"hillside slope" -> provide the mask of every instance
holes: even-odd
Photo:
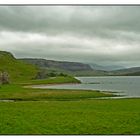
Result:
[[[133,68],[122,69],[114,71],[109,72],[110,75],[118,75],[131,76],[140,76],[140,67],[131,67]]]
[[[50,60],[42,59],[41,59],[26,58],[22,59],[19,60],[22,60],[31,64],[33,64],[40,67],[45,68],[52,68],[63,69],[68,71],[72,71],[87,70],[92,70],[92,68],[87,64],[86,64],[75,62],[59,61]]]
[[[91,67],[92,68],[96,70],[100,70],[109,71],[107,72],[121,69],[125,69],[125,67],[124,66],[116,65],[100,65],[93,63],[89,63],[89,64]]]
[[[10,80],[15,82],[16,81],[20,81],[29,80],[35,77],[35,76],[38,71],[37,67],[34,66],[18,60],[14,57],[11,53],[3,51],[0,51],[0,71],[4,71],[8,72],[10,76]]]
[[[104,75],[107,73],[104,71],[100,70],[96,70],[92,69],[90,65],[82,63],[76,62],[60,61],[49,60],[43,59],[26,58],[22,58],[24,59],[19,59],[30,64],[32,64],[41,68],[45,68],[48,71],[57,71],[72,75],[77,76],[91,76]]]
[[[125,74],[125,76],[140,76],[140,71],[136,72],[130,73]]]

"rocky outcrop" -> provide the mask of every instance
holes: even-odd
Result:
[[[10,83],[9,78],[9,74],[8,73],[4,71],[5,72],[0,72],[0,84],[9,84]]]

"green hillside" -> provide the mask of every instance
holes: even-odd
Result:
[[[37,67],[31,65],[24,62],[20,61],[15,58],[14,57],[11,53],[3,51],[0,51],[0,71],[4,71],[8,72],[8,73],[10,76],[10,81],[15,82],[29,80],[35,77],[38,70]]]

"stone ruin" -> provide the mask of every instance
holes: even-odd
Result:
[[[7,72],[3,71],[4,72],[0,72],[0,84],[9,84],[10,83],[9,78],[9,74]]]

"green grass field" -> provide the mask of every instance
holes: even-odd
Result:
[[[111,99],[107,100],[95,99],[93,100],[69,101],[33,101],[25,102],[27,101],[17,102],[0,102],[0,134],[124,134],[140,134],[140,99],[117,99],[115,100]]]
[[[64,82],[70,83],[74,82],[78,83],[79,81],[71,77],[55,77],[57,78],[42,80],[31,80],[26,83],[3,85],[0,86],[0,134],[70,134],[102,134],[100,135],[107,134],[107,135],[114,134],[140,134],[140,99],[100,99],[100,97],[111,97],[116,95],[109,93],[103,93],[99,91],[85,90],[71,90],[39,89],[35,89],[28,87],[24,88],[23,85],[42,84],[47,84],[66,83]],[[10,100],[9,102],[5,102],[2,100]]]

